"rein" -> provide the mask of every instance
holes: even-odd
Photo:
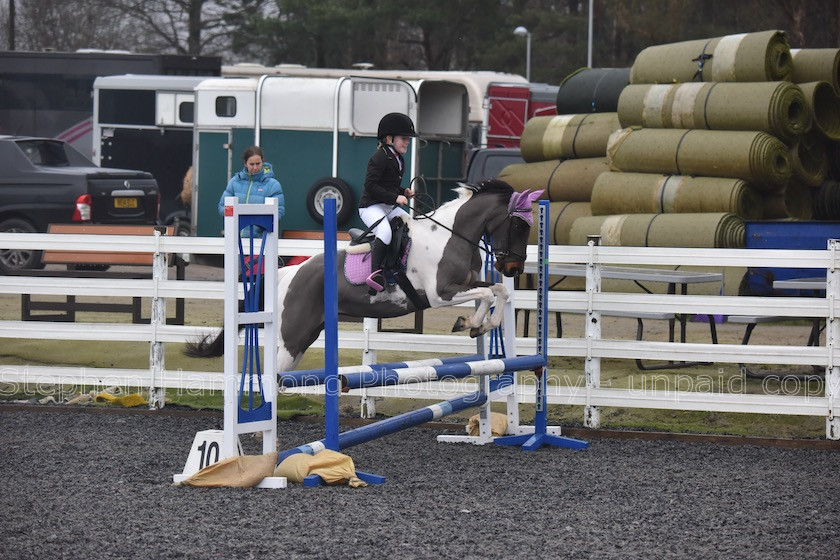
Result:
[[[463,235],[457,232],[433,218],[434,210],[431,213],[419,212],[415,206],[414,212],[415,214],[414,219],[427,219],[431,221],[456,236],[464,240],[469,244],[480,250],[483,250],[487,253],[499,256],[506,256],[510,251],[493,251],[490,245],[486,240],[486,236],[482,236],[481,242],[483,247],[467,238]],[[513,214],[509,214],[509,218],[513,216]]]

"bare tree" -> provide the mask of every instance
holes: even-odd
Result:
[[[232,33],[235,19],[243,13],[260,9],[264,0],[112,0],[95,0],[98,4],[121,13],[138,27],[141,32],[140,47],[145,50],[179,54],[202,55],[214,55],[225,54],[230,51]]]
[[[14,19],[15,7],[14,0],[0,0],[0,45],[7,46],[8,50],[15,50],[15,45]]]
[[[45,50],[72,51],[84,48],[113,49],[124,49],[133,42],[133,31],[116,12],[109,9],[105,9],[83,0],[28,0],[28,2],[14,2],[15,12],[14,41],[16,50]],[[5,0],[4,5],[4,16],[3,25],[6,41],[11,40],[8,34],[9,24],[9,16],[12,5],[11,0]]]

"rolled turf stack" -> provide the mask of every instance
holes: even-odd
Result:
[[[527,122],[520,141],[520,146],[525,164],[511,165],[502,170],[500,177],[520,191],[526,188],[543,188],[550,203],[550,242],[556,244],[568,244],[568,236],[571,225],[578,217],[591,215],[589,203],[594,182],[600,174],[608,172],[606,149],[610,134],[620,128],[617,115],[614,110],[621,90],[627,82],[630,69],[585,69],[569,75],[558,90],[558,116],[534,117]],[[613,111],[603,112],[603,107],[611,107]],[[573,107],[581,111],[566,112]],[[532,242],[536,241],[532,229]]]
[[[617,111],[622,129],[611,136],[606,150],[611,172],[599,176],[592,193],[592,217],[579,219],[570,233],[570,243],[585,243],[586,235],[610,234],[610,244],[660,246],[743,247],[743,219],[760,219],[764,213],[763,192],[771,196],[782,193],[792,174],[790,147],[812,124],[804,92],[789,81],[793,64],[785,33],[773,30],[654,46],[644,49],[637,56],[630,72],[630,84],[621,91]]]
[[[732,213],[689,213],[687,214],[632,214],[584,217],[577,219],[572,226],[569,236],[570,245],[583,245],[587,244],[587,236],[600,235],[602,245],[614,246],[669,247],[725,248],[738,248],[744,246],[745,227],[743,221]]]

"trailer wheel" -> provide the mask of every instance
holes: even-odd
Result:
[[[307,209],[310,214],[319,224],[323,224],[324,208],[324,201],[327,197],[336,199],[337,224],[341,225],[348,221],[354,212],[355,207],[352,190],[346,182],[340,179],[332,177],[319,180],[310,188],[307,197]]]

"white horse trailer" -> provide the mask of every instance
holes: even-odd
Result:
[[[194,89],[206,76],[118,75],[97,78],[94,82],[93,141],[93,161],[103,167],[140,169],[152,173],[159,185],[161,192],[160,220],[162,224],[181,226],[180,231],[189,232],[190,207],[184,204],[179,197],[187,169],[192,165],[193,150]]]
[[[377,146],[376,133],[379,120],[388,112],[403,112],[414,120],[419,137],[413,142],[406,161],[405,187],[414,178],[423,178],[412,185],[432,198],[426,202],[435,206],[451,198],[450,190],[463,175],[469,104],[467,88],[452,81],[424,79],[406,81],[368,76],[313,77],[307,76],[264,75],[257,77],[231,77],[205,79],[196,88],[193,217],[196,234],[203,236],[217,236],[222,231],[222,219],[216,206],[229,177],[241,168],[240,154],[250,145],[261,145],[285,192],[286,214],[280,225],[282,230],[322,231],[324,197],[337,198],[339,226],[344,229],[363,226],[355,211],[363,186],[367,161]]]

